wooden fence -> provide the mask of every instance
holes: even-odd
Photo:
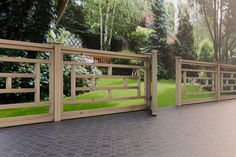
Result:
[[[0,104],[0,110],[22,108],[45,106],[49,106],[49,112],[46,114],[5,118],[0,118],[0,127],[35,123],[53,121],[62,121],[60,120],[84,117],[102,115],[116,113],[151,109],[154,116],[157,111],[157,56],[156,52],[143,55],[126,54],[104,51],[86,49],[72,48],[65,47],[59,43],[49,44],[44,44],[25,42],[6,40],[0,39],[0,49],[8,49],[29,51],[32,53],[47,53],[49,59],[35,59],[12,57],[0,56],[0,63],[19,63],[30,64],[34,66],[34,71],[31,73],[0,73],[0,78],[5,78],[6,85],[6,89],[0,89],[0,94],[11,93],[34,93],[34,102],[13,104]],[[78,104],[104,102],[131,100],[135,100],[137,99],[143,99],[145,103],[130,106],[102,108],[89,110],[81,110],[66,112],[64,110],[65,104]],[[41,78],[42,73],[40,69],[41,65],[45,65],[49,66],[49,97],[48,101],[42,101],[40,98],[41,90],[40,92]],[[95,91],[98,90],[104,90],[108,93],[106,98],[79,100],[76,97],[78,92],[84,92]],[[70,67],[71,83],[71,99],[64,99],[63,86],[64,80],[63,75],[65,66]],[[76,69],[80,66],[93,67],[106,69],[107,73],[99,75],[82,75],[78,74]],[[12,88],[12,78],[30,78],[34,79],[34,88]],[[97,87],[95,81],[100,78],[122,79],[124,83],[123,86],[116,87],[116,86]],[[133,89],[137,91],[136,96],[128,97],[113,97],[113,90],[129,90]],[[91,61],[71,61],[65,60],[65,55],[82,56],[89,57]],[[139,65],[121,64],[113,64],[111,59],[119,59],[137,61],[141,63]],[[126,69],[130,69],[135,72],[131,75],[125,75],[113,74],[113,70],[117,68]],[[87,79],[90,83],[90,87],[79,87],[76,85],[77,79]],[[134,86],[128,86],[128,79],[135,79],[138,83]],[[144,93],[142,96],[141,80],[144,80]]]
[[[213,63],[205,62],[198,61],[184,60],[179,57],[176,57],[176,105],[178,106],[197,103],[209,102],[214,101],[218,101],[232,99],[236,98],[236,65],[231,65],[221,64],[218,62]]]

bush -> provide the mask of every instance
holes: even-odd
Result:
[[[212,42],[206,39],[202,41],[199,46],[199,51],[200,51],[198,55],[198,60],[203,61],[209,61],[207,62],[213,61],[213,46]]]
[[[153,30],[148,28],[144,28],[139,26],[136,29],[136,31],[131,33],[130,36],[130,48],[134,51],[138,53],[141,53],[145,51],[146,49],[147,48],[149,35],[153,32]]]

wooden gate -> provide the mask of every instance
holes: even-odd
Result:
[[[232,99],[236,98],[236,65],[231,65],[221,64],[218,62],[213,63],[196,61],[186,60],[181,59],[180,57],[176,57],[176,105],[179,106],[188,104],[201,103],[213,101],[218,101]]]
[[[157,111],[157,56],[156,52],[144,55],[124,54],[112,52],[64,47],[59,43],[49,44],[44,44],[4,40],[0,39],[0,50],[5,50],[17,51],[23,51],[18,54],[25,52],[36,53],[37,59],[33,59],[15,56],[14,57],[4,56],[0,56],[0,63],[16,63],[23,66],[26,70],[32,68],[31,72],[23,73],[16,72],[8,73],[4,72],[4,70],[0,71],[0,81],[5,81],[5,87],[0,89],[0,94],[33,93],[34,100],[26,103],[4,104],[0,104],[0,112],[7,110],[30,108],[34,108],[34,111],[41,110],[44,106],[45,112],[41,114],[23,116],[0,118],[0,127],[51,121],[60,121],[64,119],[68,119],[116,113],[152,109],[152,114],[155,115]],[[89,104],[118,101],[130,101],[132,100],[140,100],[141,103],[116,107],[96,107],[99,109],[90,109]],[[27,78],[32,79],[33,84],[30,88],[15,87],[11,86],[14,78]],[[97,86],[97,81],[103,79],[120,79],[124,83],[120,86],[111,85],[101,86]],[[99,91],[108,93],[104,98],[99,97],[94,99],[94,97],[85,99],[80,98],[81,93],[87,93]],[[49,83],[48,92],[48,100],[41,100],[41,94],[43,78]],[[117,96],[116,90],[136,90],[135,95],[129,96]],[[79,68],[97,70],[101,73],[83,73],[79,72]],[[84,109],[80,109],[67,110],[69,105],[82,105]],[[82,87],[78,87],[78,81],[86,81],[87,85]],[[46,77],[44,68],[49,68],[48,76]],[[70,93],[70,98],[64,91],[69,89]],[[69,83],[65,81],[71,82],[69,87],[63,85]],[[137,83],[129,84],[130,80]],[[69,74],[70,78],[64,76]]]

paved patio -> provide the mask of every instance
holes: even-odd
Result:
[[[161,109],[157,117],[152,117],[146,112],[137,112],[90,118],[66,121],[58,123],[48,123],[8,128],[0,129],[0,157],[36,157],[40,156],[71,157],[151,157],[232,157],[236,156],[236,100],[232,101],[226,101],[218,103],[210,103],[198,105],[194,105],[177,108],[171,108]]]

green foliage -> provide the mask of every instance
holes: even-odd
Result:
[[[39,0],[41,1],[33,0],[8,0],[0,2],[0,23],[1,27],[0,32],[0,38],[6,39],[26,41],[37,42],[41,43],[46,41],[46,34],[49,30],[51,26],[50,25],[56,17],[56,4],[54,0]],[[0,72],[8,73],[12,72],[23,73],[32,73],[34,68],[31,64],[9,63],[0,63]],[[34,53],[29,51],[25,51],[4,49],[0,49],[0,56],[17,57],[34,58],[38,58],[42,57],[38,53]],[[1,94],[0,96],[1,104],[4,100],[5,103],[13,103],[25,101],[32,101],[33,94]],[[40,98],[45,99],[48,95],[48,69],[43,64],[41,73],[46,74],[42,78],[41,87],[42,93]],[[28,88],[33,86],[34,82],[32,79],[21,79],[15,78],[13,81],[13,86],[16,88]],[[1,88],[5,86],[3,79],[0,83]],[[44,57],[48,56],[45,52]]]
[[[169,55],[168,51],[167,50],[167,41],[168,31],[167,16],[166,9],[164,5],[164,0],[154,0],[152,4],[152,11],[154,15],[154,22],[152,27],[154,31],[154,32],[151,33],[149,39],[151,48],[154,49],[158,50],[158,66],[157,64],[158,70],[158,77],[159,79],[168,78],[167,72],[166,68],[168,67]]]
[[[168,28],[167,23],[167,17],[165,8],[163,0],[154,0],[153,4],[152,5],[152,9],[154,16],[155,19],[152,27],[155,32],[151,33],[150,36],[151,47],[155,49],[159,50],[160,53],[164,53],[163,50],[165,49],[166,45],[168,32],[167,29]]]
[[[193,60],[197,58],[197,54],[195,52],[194,44],[193,27],[190,21],[190,17],[188,12],[186,11],[184,11],[184,14],[180,9],[179,16],[179,23],[177,35],[176,34],[177,39],[175,43],[176,49],[176,54],[177,56],[181,56],[185,59],[188,59]]]
[[[136,29],[136,31],[131,33],[129,39],[130,37],[131,43],[130,41],[131,45],[130,47],[136,52],[139,53],[141,53],[147,49],[148,43],[148,39],[150,35],[153,31],[152,29],[146,28],[145,28],[138,26]]]
[[[1,27],[0,34],[0,38],[16,40],[30,41],[35,42],[44,42],[45,40],[45,35],[50,28],[50,24],[55,17],[56,13],[55,10],[56,6],[55,5],[54,0],[42,0],[38,1],[34,0],[16,0],[12,1],[8,0],[6,1],[1,1],[0,4],[0,11],[1,9],[0,18],[0,23]]]
[[[202,41],[199,45],[199,49],[198,60],[202,61],[206,61],[208,62],[213,61],[214,55],[213,57],[214,52],[213,54],[214,49],[213,51],[213,46],[212,42],[206,39]]]

